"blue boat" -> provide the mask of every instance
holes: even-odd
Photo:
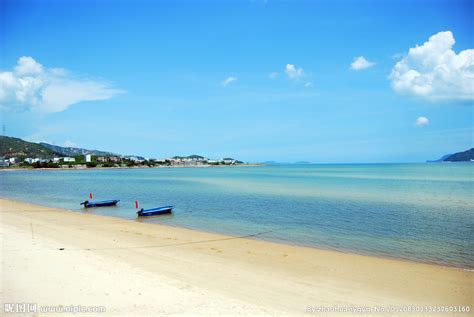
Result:
[[[143,209],[143,208],[137,212],[137,215],[140,216],[152,216],[157,215],[168,214],[172,213],[173,206],[161,206],[163,207],[159,207],[150,209]]]
[[[113,200],[95,201],[87,201],[87,200],[83,202],[82,201],[81,205],[84,205],[85,208],[100,207],[114,206],[121,200]]]

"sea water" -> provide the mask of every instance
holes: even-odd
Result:
[[[11,171],[0,173],[0,196],[48,206],[65,208],[80,212],[113,216],[138,221],[163,224],[239,236],[244,236],[284,243],[378,256],[389,257],[474,269],[474,163],[429,163],[423,164],[352,164],[330,165],[287,165],[247,167],[112,169]],[[175,206],[173,215],[144,218],[136,218],[135,199],[144,209],[170,204]],[[93,193],[95,199],[121,199],[117,207],[82,209],[79,203],[89,198],[89,193]]]

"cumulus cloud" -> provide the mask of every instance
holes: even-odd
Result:
[[[17,65],[15,68],[15,72],[20,75],[33,75],[42,73],[44,70],[42,65],[38,63],[31,57],[28,57],[24,56],[19,58]]]
[[[456,41],[451,31],[440,32],[430,37],[429,40],[422,45],[409,49],[408,54],[395,64],[389,77],[391,81],[392,87],[397,93],[416,96],[432,101],[455,100],[474,100],[474,49],[463,50],[457,55],[452,48]]]
[[[63,68],[46,68],[31,57],[25,56],[19,58],[17,64],[12,71],[0,72],[0,109],[7,111],[36,111],[46,113],[62,112],[72,105],[85,101],[103,100],[111,98],[124,91],[112,87],[109,83],[102,81],[84,78],[77,78]]]
[[[419,116],[421,117],[418,117],[415,123],[416,126],[421,126],[419,127],[425,126],[429,124],[429,119],[423,116]]]
[[[223,82],[222,80],[221,84],[225,87],[227,86],[231,83],[237,80],[239,78],[232,76],[227,77]]]
[[[303,68],[298,68],[294,66],[296,65],[291,64],[287,64],[285,68],[285,73],[287,74],[290,79],[295,80],[305,76],[305,74]]]
[[[351,69],[357,71],[366,69],[371,67],[375,65],[375,63],[373,62],[368,61],[365,57],[361,56],[354,58],[353,62],[351,64]]]

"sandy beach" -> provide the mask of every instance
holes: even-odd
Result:
[[[107,312],[96,315],[126,316],[139,315],[270,315],[361,316],[361,313],[322,313],[315,310],[321,307],[358,308],[370,308],[372,316],[469,316],[473,313],[375,313],[373,307],[406,306],[464,306],[473,304],[473,272],[454,268],[390,259],[386,259],[265,242],[243,237],[233,237],[178,228],[87,214],[0,199],[2,252],[2,312],[5,303],[35,303],[39,306],[77,305],[90,306],[104,306]],[[40,315],[59,316],[53,313]]]

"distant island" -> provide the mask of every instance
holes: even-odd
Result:
[[[469,149],[463,152],[458,152],[454,154],[447,154],[436,160],[429,160],[426,162],[431,162],[429,163],[436,162],[465,162],[474,161],[474,148]]]
[[[134,155],[122,155],[105,151],[91,150],[73,147],[65,147],[43,143],[36,143],[30,142],[14,137],[0,136],[0,167],[35,168],[91,168],[100,167],[104,168],[149,167],[182,167],[205,166],[222,166],[251,165],[242,161],[228,157],[220,159],[210,159],[200,155],[178,156],[174,156],[170,158],[157,159]]]

